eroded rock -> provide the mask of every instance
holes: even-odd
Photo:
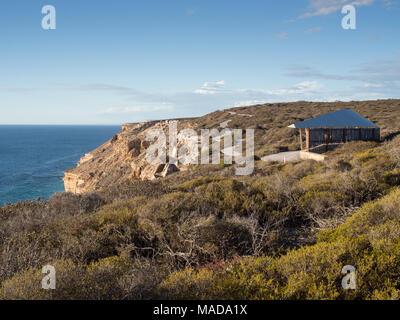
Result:
[[[165,132],[168,132],[168,121],[159,121],[157,122],[146,122],[134,124],[127,124],[123,125],[123,129],[109,141],[103,145],[82,157],[75,168],[65,171],[64,182],[66,192],[70,192],[78,194],[88,192],[97,191],[106,188],[110,185],[120,183],[126,180],[134,179],[145,180],[151,180],[157,178],[162,178],[180,170],[177,166],[168,164],[152,164],[147,162],[146,157],[146,151],[152,143],[145,140],[149,130],[156,129],[161,129]]]

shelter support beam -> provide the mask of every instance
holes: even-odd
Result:
[[[325,131],[325,145],[326,153],[329,149],[329,131],[328,127]]]
[[[302,130],[300,127],[299,131],[300,129],[300,147],[302,151],[303,149],[303,141]]]

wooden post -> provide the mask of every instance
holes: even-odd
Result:
[[[302,134],[302,130],[300,127],[300,145],[302,151],[303,149],[303,141]]]
[[[307,152],[310,152],[310,128],[307,128],[306,131],[306,144]]]
[[[375,128],[372,129],[373,141],[376,141],[377,140],[375,136]]]
[[[344,128],[343,131],[343,143],[346,143],[347,141],[346,132],[346,128]]]
[[[326,153],[329,149],[329,130],[330,129],[326,128],[325,133],[325,139],[326,149]]]
[[[359,140],[362,141],[363,140],[362,137],[362,128],[359,128]]]

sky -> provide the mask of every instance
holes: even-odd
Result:
[[[98,0],[1,0],[0,6],[0,124],[115,124],[181,117],[201,116],[210,112],[234,107],[265,103],[299,101],[343,101],[400,98],[400,0],[121,0],[106,1]],[[56,29],[46,31],[42,27],[42,7],[50,4],[56,9]],[[356,8],[356,30],[342,29],[342,7],[349,4]]]

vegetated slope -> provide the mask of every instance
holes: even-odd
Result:
[[[400,238],[399,200],[400,172],[400,136],[389,142],[353,142],[329,153],[328,161],[321,163],[310,161],[288,164],[274,164],[257,161],[254,175],[247,177],[235,177],[233,166],[226,165],[194,166],[163,179],[152,181],[129,180],[110,186],[99,192],[79,195],[62,193],[54,195],[49,201],[20,203],[0,208],[0,297],[7,299],[109,299],[202,298],[245,299],[398,298],[400,260],[399,242]],[[57,290],[41,290],[41,268],[48,264],[55,265],[57,272]],[[345,291],[341,289],[342,269],[347,264],[357,268],[357,291]]]
[[[304,102],[269,104],[238,108],[215,112],[198,118],[180,119],[178,129],[188,128],[195,129],[200,135],[200,129],[221,129],[221,124],[225,123],[230,129],[255,129],[255,151],[257,158],[281,151],[299,149],[298,131],[287,127],[291,124],[333,111],[341,109],[351,108],[380,126],[383,137],[400,129],[400,123],[392,119],[400,119],[400,100],[379,100],[377,101],[351,102],[319,103]],[[150,144],[146,140],[146,134],[153,129],[162,129],[167,135],[168,131],[168,121],[154,121],[142,123],[124,125],[123,130],[106,143],[83,157],[76,168],[66,171],[64,180],[66,192],[80,193],[98,191],[114,184],[120,184],[133,179],[153,179],[155,175],[162,176],[166,167],[148,164],[144,157]],[[186,166],[178,166],[181,170],[187,170]]]

